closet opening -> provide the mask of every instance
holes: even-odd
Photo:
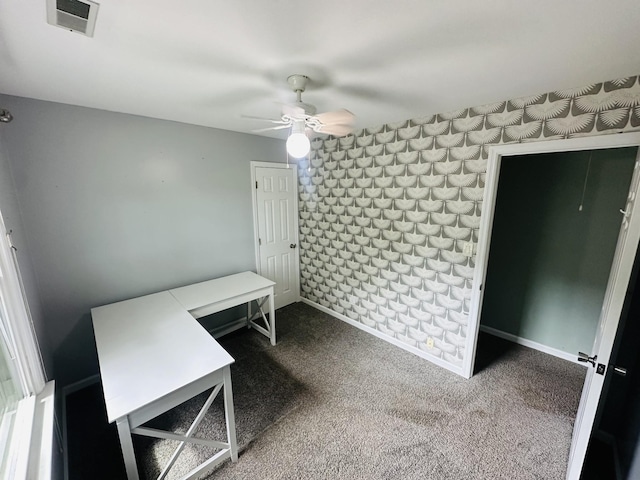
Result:
[[[526,144],[503,145],[490,148],[475,264],[476,268],[470,304],[468,349],[471,354],[464,362],[464,375],[468,378],[473,375],[478,345],[478,335],[482,327],[484,337],[508,339],[504,344],[520,343],[550,355],[535,370],[547,379],[559,376],[545,366],[562,360],[551,356],[567,359],[565,364],[584,371],[584,380],[577,383],[583,385],[575,418],[568,463],[567,480],[579,480],[610,360],[613,346],[640,239],[640,210],[635,208],[640,192],[640,133],[621,133],[617,135],[605,135]],[[579,358],[584,359],[583,368],[575,365]],[[487,355],[477,355],[481,361]]]
[[[504,157],[501,162],[480,323],[482,331],[576,363],[578,352],[590,352],[593,345],[617,244],[618,236],[636,159],[637,147],[547,153]]]

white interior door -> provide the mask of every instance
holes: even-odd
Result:
[[[299,272],[297,212],[297,176],[295,167],[275,164],[251,162],[255,185],[254,209],[257,240],[256,252],[258,273],[276,282],[275,293],[275,307],[278,308],[299,301]]]

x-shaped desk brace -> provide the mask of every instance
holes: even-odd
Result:
[[[270,296],[266,296],[261,299],[256,300],[258,310],[252,313],[251,307],[251,303],[247,303],[247,327],[250,328],[252,327],[269,338],[272,338],[272,331],[273,333],[276,325],[272,326],[262,308],[265,303],[270,300]],[[263,318],[264,326],[257,324],[253,319]]]
[[[192,316],[197,319],[238,305],[247,304],[247,326],[256,330],[269,338],[272,345],[276,345],[276,337],[274,293],[275,282],[259,276],[251,272],[241,273],[170,290],[169,291]],[[268,319],[262,307],[268,302],[269,306],[269,314]],[[252,313],[251,302],[255,300],[259,308]],[[264,322],[264,326],[253,321],[261,316]]]
[[[224,385],[226,376],[223,371],[223,381],[215,386],[184,436],[179,434],[157,429],[139,426],[131,428],[130,432],[136,434],[155,438],[179,441],[180,443],[165,466],[157,480],[163,480],[177,460],[187,443],[190,443],[212,447],[220,450],[219,452],[184,476],[182,480],[194,479],[208,472],[224,459],[230,457],[233,461],[237,461],[237,449],[235,445],[235,433],[231,431],[230,426],[234,424],[233,414],[233,409],[226,410],[227,435],[229,442],[222,442],[194,437],[194,433],[204,418],[208,410]],[[225,403],[231,400],[232,393],[230,388],[225,388]]]

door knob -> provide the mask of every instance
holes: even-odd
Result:
[[[292,249],[296,248],[296,244],[290,244],[290,248]]]
[[[590,363],[594,366],[596,365],[597,355],[591,357],[586,354],[582,352],[578,352],[578,361],[588,363],[586,362]]]

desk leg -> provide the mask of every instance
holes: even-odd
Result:
[[[235,419],[234,410],[232,389],[231,380],[230,367],[226,366],[223,371],[224,385],[224,399],[227,433],[228,440],[230,447],[231,461],[236,462],[238,458],[236,435]]]
[[[127,476],[128,480],[139,480],[139,476],[134,452],[129,422],[128,417],[123,417],[116,420],[118,433],[119,435]]]
[[[250,329],[251,327],[250,318],[251,320],[252,316],[251,301],[247,303],[247,329]]]
[[[270,328],[270,341],[272,345],[276,346],[276,328],[275,305],[275,299],[274,290],[272,287],[269,297],[269,302],[270,308],[269,312]]]

